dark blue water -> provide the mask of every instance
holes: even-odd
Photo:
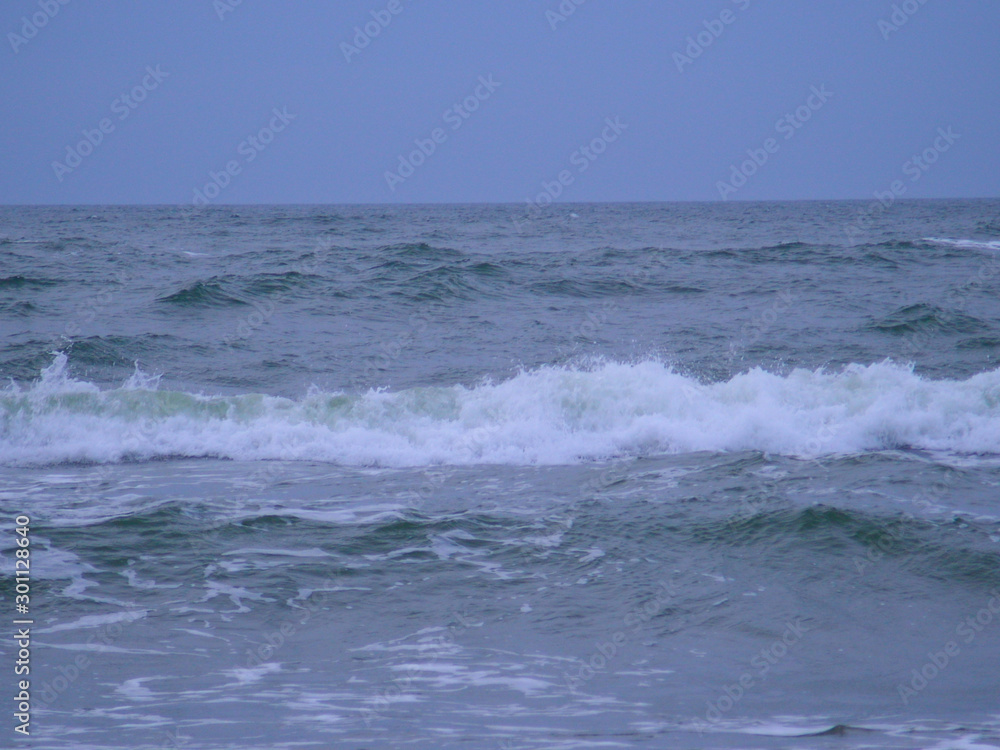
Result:
[[[563,205],[542,213],[520,206],[111,208],[0,208],[0,503],[4,568],[13,573],[16,516],[32,518],[32,747],[344,748],[831,747],[967,748],[1000,746],[1000,362],[1000,201],[927,201],[878,209],[865,203]],[[0,653],[11,689],[15,649],[7,638]],[[0,586],[5,612],[14,613],[14,578]]]

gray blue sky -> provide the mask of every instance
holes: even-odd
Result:
[[[213,203],[521,202],[547,193],[567,202],[867,198],[896,184],[906,198],[1000,196],[1000,4],[994,0],[862,0],[693,0],[689,2],[584,0],[350,0],[280,3],[261,0],[192,0],[182,3],[87,3],[82,0],[9,0],[0,12],[0,96],[5,106],[0,203],[189,203],[201,196]]]

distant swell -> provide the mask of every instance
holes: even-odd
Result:
[[[201,282],[200,281],[170,294],[159,298],[159,302],[188,307],[211,307],[223,305],[241,305],[248,304],[246,301],[226,292],[221,284],[215,281]]]
[[[963,313],[948,311],[932,305],[921,303],[900,308],[887,316],[878,319],[869,324],[868,329],[899,335],[931,330],[949,333],[975,333],[991,330],[988,323]]]
[[[52,280],[40,278],[30,278],[18,275],[6,277],[0,277],[0,289],[37,289],[56,285],[58,282]]]

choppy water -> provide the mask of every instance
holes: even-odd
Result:
[[[864,203],[569,205],[536,216],[523,207],[0,208],[0,503],[4,568],[12,569],[15,515],[32,517],[33,747],[344,748],[832,747],[967,748],[1000,746],[1000,362],[1000,201],[903,202],[881,213]],[[14,584],[8,575],[0,588],[5,611],[12,611]]]

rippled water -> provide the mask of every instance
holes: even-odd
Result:
[[[591,747],[1000,747],[1000,568],[1000,369],[1000,202],[905,202],[866,222],[866,203],[578,205],[533,217],[520,207],[5,208],[0,221],[0,510],[32,517],[33,747],[357,747],[578,748]],[[14,538],[9,529],[0,546],[10,569]],[[9,611],[15,588],[9,576],[0,589]]]

